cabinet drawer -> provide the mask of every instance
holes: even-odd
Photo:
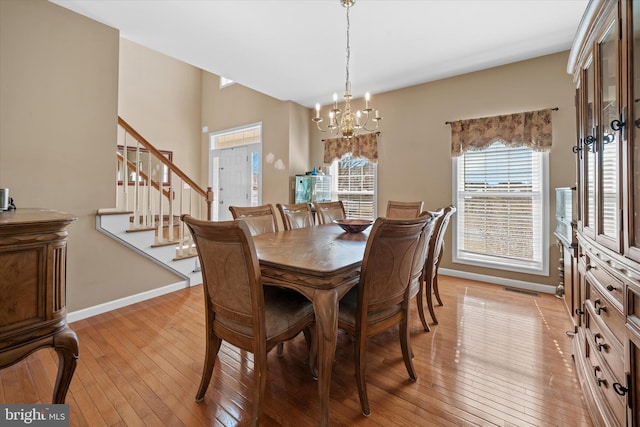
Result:
[[[598,351],[593,347],[591,342],[587,339],[587,343],[586,347],[587,353],[587,360],[591,367],[591,372],[587,374],[587,379],[596,393],[600,394],[608,407],[610,413],[613,415],[620,426],[626,425],[626,407],[625,398],[617,393],[614,388],[614,384],[618,381],[603,361]]]
[[[584,306],[589,306],[592,310],[593,316],[601,319],[604,324],[612,333],[618,341],[620,347],[625,341],[625,336],[626,332],[625,323],[625,317],[615,304],[614,304],[601,293],[599,287],[593,284],[589,276],[587,276],[585,282],[585,290],[587,299]]]
[[[600,317],[595,314],[591,305],[587,305],[585,315],[586,339],[591,342],[594,351],[600,352],[601,357],[607,364],[614,375],[618,379],[624,378],[624,348],[613,335],[610,329],[604,323]]]
[[[614,277],[600,264],[592,259],[590,259],[586,269],[588,273],[587,276],[592,276],[594,284],[598,285],[600,289],[600,292],[616,303],[621,310],[624,296],[624,287],[622,282]]]

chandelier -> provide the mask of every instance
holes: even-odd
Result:
[[[346,33],[346,78],[344,98],[344,112],[338,106],[338,98],[337,93],[333,93],[333,106],[329,111],[329,124],[323,129],[320,124],[324,121],[320,116],[320,104],[316,103],[316,114],[313,120],[321,132],[328,132],[335,136],[341,136],[344,138],[351,138],[363,132],[369,133],[377,130],[379,122],[382,118],[377,109],[374,114],[369,104],[370,100],[370,95],[368,91],[365,95],[365,108],[354,113],[351,108],[351,98],[352,98],[349,66],[350,62],[350,42],[349,35],[350,27],[349,14],[350,8],[355,4],[356,0],[340,0],[341,5],[347,9],[346,16],[347,20]]]

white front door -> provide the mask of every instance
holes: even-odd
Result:
[[[217,216],[214,208],[214,220],[223,221],[232,219],[228,206],[251,206],[251,169],[249,151],[248,146],[239,146],[239,147],[217,150],[213,150],[212,179],[214,192],[217,196],[216,200]]]

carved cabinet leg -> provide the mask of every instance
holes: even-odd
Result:
[[[54,347],[58,355],[59,361],[58,370],[53,395],[53,404],[64,404],[66,396],[68,390],[77,364],[77,360],[79,356],[79,347],[77,335],[73,330],[67,328],[54,337]]]

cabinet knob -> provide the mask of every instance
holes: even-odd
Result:
[[[576,315],[580,316],[584,315],[584,311],[582,311],[582,310],[578,308],[576,309],[575,310]]]
[[[593,270],[597,269],[596,266],[591,265],[593,264],[587,264],[586,267],[586,271],[589,271],[593,269]]]
[[[617,382],[616,381],[613,385],[613,388],[615,392],[621,396],[623,396],[627,393],[629,389],[621,384]]]
[[[604,338],[602,336],[600,333],[596,333],[594,336],[594,343],[596,344],[597,348],[597,350],[601,352],[603,349],[607,349],[608,347],[609,346],[605,343],[600,343],[599,340]]]
[[[596,310],[596,314],[601,315],[601,312],[606,312],[608,307],[601,305],[602,303],[600,299],[597,299],[593,301],[594,309]]]
[[[589,135],[584,139],[583,144],[586,148],[587,151],[594,153],[596,152],[596,139],[593,135]]]
[[[611,292],[612,291],[616,290],[617,288],[612,285],[607,285],[606,289]]]
[[[606,385],[607,380],[598,377],[598,372],[602,371],[600,370],[602,369],[598,366],[594,366],[593,368],[594,372],[594,376],[597,382],[597,384],[599,387],[603,385]]]
[[[611,129],[615,131],[619,131],[623,129],[621,128],[624,128],[626,124],[624,116],[625,115],[621,116],[620,120],[614,119],[610,124]]]

